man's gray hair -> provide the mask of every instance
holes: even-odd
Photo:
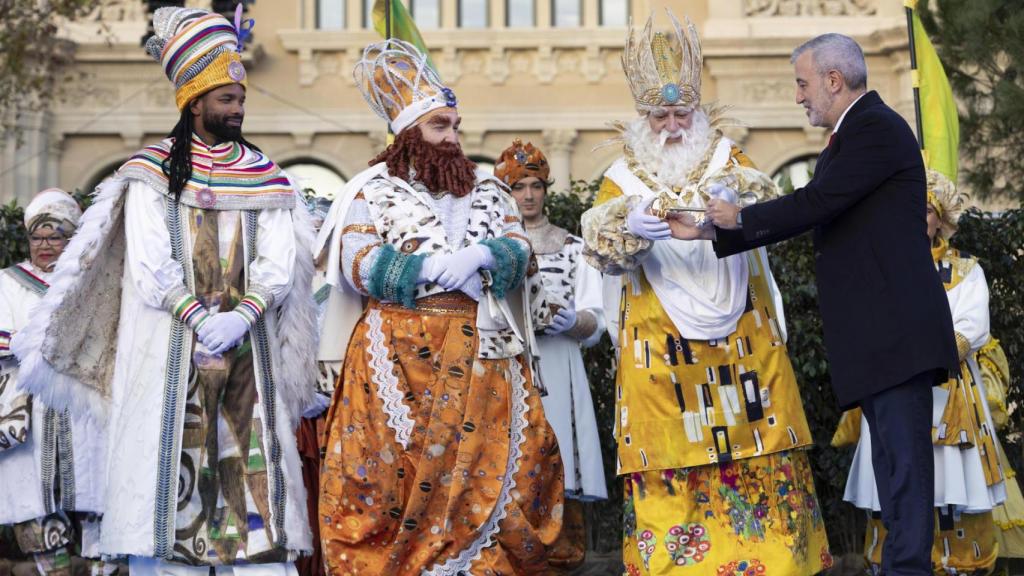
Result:
[[[820,74],[824,74],[832,70],[836,70],[843,76],[846,86],[852,90],[865,89],[867,80],[867,71],[863,51],[856,41],[849,37],[838,33],[828,33],[816,37],[799,46],[793,51],[790,62],[794,63],[804,52],[810,50],[816,71]]]

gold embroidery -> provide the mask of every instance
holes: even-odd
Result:
[[[359,250],[355,256],[353,262],[353,271],[352,276],[354,285],[358,291],[363,292],[367,292],[367,291],[362,282],[360,270],[362,260],[374,249],[381,246],[380,241],[366,246]]]
[[[345,235],[352,233],[363,234],[372,234],[376,235],[377,233],[375,226],[367,224],[351,224],[343,228],[342,234]]]

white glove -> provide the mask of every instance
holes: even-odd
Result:
[[[451,254],[443,256],[438,264],[442,270],[434,282],[447,291],[459,289],[468,280],[481,269],[491,269],[494,265],[495,260],[489,248],[478,243],[459,250]]]
[[[326,411],[330,407],[331,401],[331,397],[321,393],[317,393],[310,404],[306,406],[302,415],[303,418],[316,418]]]
[[[736,204],[738,199],[738,194],[734,189],[719,183],[713,183],[708,188],[708,193],[711,197],[720,199],[730,203]]]
[[[551,325],[543,332],[548,335],[556,335],[571,329],[575,326],[577,318],[577,312],[573,306],[568,306],[559,309],[553,318]]]
[[[430,282],[435,282],[438,276],[443,272],[442,261],[445,255],[441,254],[428,256],[423,260],[418,278],[416,284],[422,284]]]
[[[651,197],[639,203],[631,210],[626,219],[626,225],[629,232],[636,236],[653,241],[671,238],[671,232],[669,223],[647,212],[655,198]]]
[[[197,335],[200,341],[209,351],[213,355],[220,355],[239,344],[247,333],[249,329],[249,323],[243,315],[234,311],[215,313],[199,328]]]

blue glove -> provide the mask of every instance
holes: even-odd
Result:
[[[543,332],[548,335],[556,335],[571,329],[576,325],[577,315],[575,307],[571,305],[566,307],[560,308],[553,318],[551,325]]]
[[[669,223],[649,213],[648,209],[656,198],[652,197],[638,203],[630,212],[627,216],[626,221],[626,225],[629,232],[634,235],[649,240],[654,241],[667,239],[672,237]]]
[[[216,313],[201,326],[197,334],[200,341],[209,351],[213,355],[221,355],[226,351],[240,344],[250,327],[248,320],[240,313],[233,311]]]
[[[489,248],[479,244],[474,244],[447,255],[443,255],[439,257],[438,265],[440,272],[434,282],[447,291],[457,290],[481,269],[489,269],[493,268],[495,260]]]

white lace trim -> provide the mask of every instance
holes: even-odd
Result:
[[[500,523],[507,515],[507,508],[512,500],[512,492],[516,486],[515,476],[519,470],[522,453],[522,445],[525,440],[524,432],[528,424],[526,415],[529,410],[527,402],[527,388],[521,365],[516,357],[509,358],[511,373],[510,382],[511,390],[510,447],[507,463],[506,472],[496,505],[489,519],[484,525],[478,538],[454,558],[449,559],[443,564],[422,572],[422,576],[456,576],[461,573],[467,573],[472,563],[479,558],[483,549],[491,545],[493,536],[498,532]]]
[[[377,395],[384,404],[384,410],[387,416],[387,426],[395,431],[395,441],[407,450],[414,426],[414,422],[410,416],[411,409],[402,402],[403,396],[398,387],[398,379],[394,374],[395,367],[389,356],[389,352],[384,343],[384,336],[380,311],[375,309],[370,311],[367,315],[367,321],[369,328],[367,335],[370,342],[369,351],[371,357],[370,364],[372,371],[371,379],[376,386]]]

